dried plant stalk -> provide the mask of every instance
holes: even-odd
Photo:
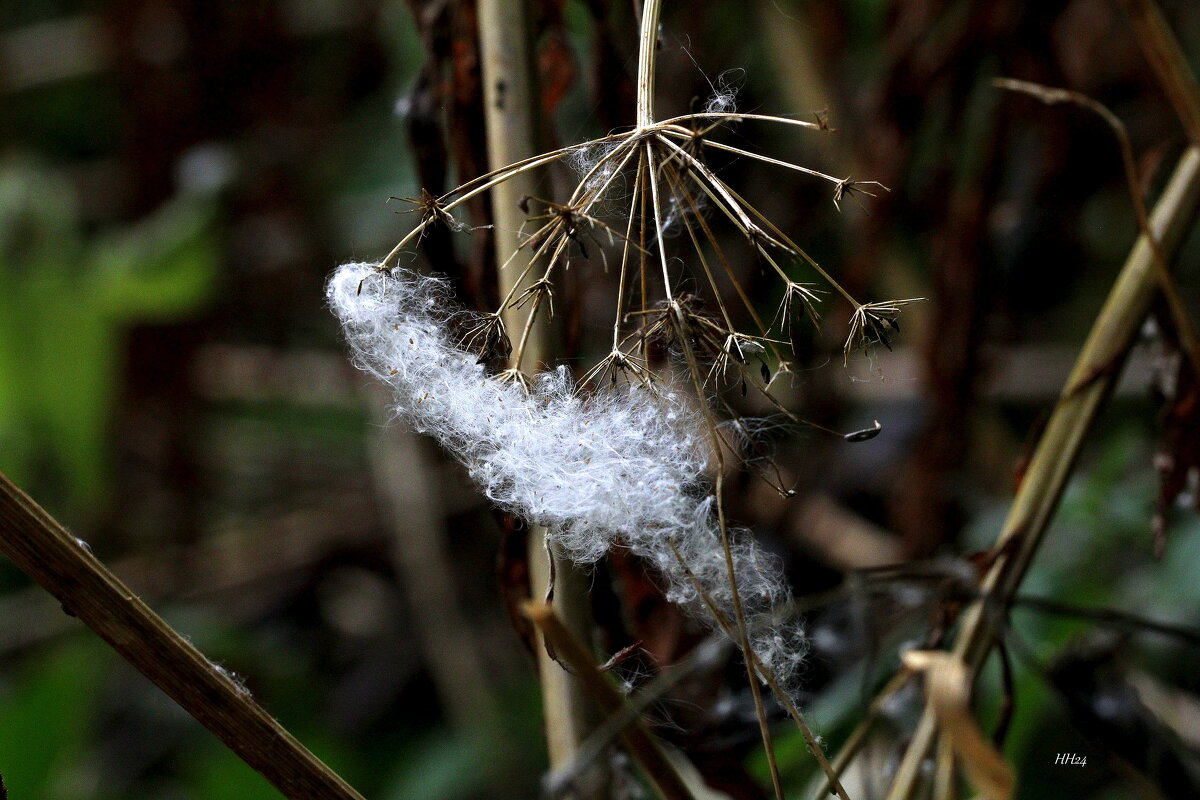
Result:
[[[540,139],[537,114],[540,107],[534,66],[531,4],[526,0],[479,0],[479,30],[490,168],[497,169],[535,156]],[[599,722],[578,678],[567,672],[538,641],[536,649],[550,768],[558,768],[574,760],[581,744]],[[532,524],[529,529],[527,543],[532,595],[539,599],[553,590],[555,606],[571,632],[587,642],[592,627],[588,579],[581,569],[554,549],[543,526]],[[520,206],[538,194],[539,170],[528,170],[494,187],[491,196],[497,254],[513,254],[512,259],[497,256],[498,283],[502,297],[513,298],[529,291],[531,259],[521,236],[526,220]],[[528,312],[512,303],[503,306],[498,314],[508,331],[522,330],[519,351],[510,359],[509,368],[517,376],[523,357],[536,365],[549,356],[551,349],[547,325],[534,326],[540,306],[549,294],[533,294]],[[588,775],[586,794],[602,796],[605,782],[600,770]]]
[[[903,655],[903,664],[910,669],[924,674],[926,693],[930,707],[938,718],[941,728],[935,798],[948,798],[954,790],[955,773],[953,756],[957,756],[969,781],[989,800],[1011,800],[1015,781],[1013,771],[993,744],[984,737],[970,710],[970,679],[966,666],[952,655],[941,651],[909,651]]]
[[[1194,373],[1200,374],[1200,347],[1198,338],[1185,305],[1152,232],[1141,188],[1142,183],[1126,127],[1122,121],[1108,108],[1094,99],[1080,93],[1025,81],[1002,78],[992,82],[996,87],[1029,95],[1049,105],[1069,103],[1088,109],[1104,120],[1116,137],[1120,148],[1127,186],[1140,231],[1147,239],[1171,319],[1179,339],[1181,349],[1190,362]]]
[[[996,544],[996,558],[981,585],[984,600],[976,601],[965,612],[952,652],[966,665],[972,678],[977,676],[996,636],[996,613],[1002,613],[1033,559],[1052,518],[1089,429],[1118,378],[1125,357],[1134,340],[1160,285],[1149,238],[1143,235],[1138,238],[1106,302],[1096,320],[1028,466]],[[1193,146],[1185,152],[1151,217],[1151,227],[1165,259],[1175,258],[1200,203],[1200,149]],[[921,765],[932,747],[938,730],[936,713],[927,707],[896,775],[888,800],[907,800],[916,796],[920,782]]]
[[[912,299],[861,303],[705,161],[709,151],[770,164],[830,183],[833,204],[885,189],[874,182],[840,178],[715,140],[721,129],[749,121],[827,132],[824,122],[735,112],[732,92],[723,86],[701,112],[656,120],[653,91],[661,0],[645,0],[642,5],[636,126],[540,155],[511,149],[492,161],[511,160],[441,196],[421,195],[420,221],[367,276],[363,264],[345,265],[329,284],[329,296],[362,365],[396,390],[398,413],[439,438],[471,467],[492,499],[532,522],[553,525],[547,537],[579,563],[593,563],[610,546],[628,547],[655,565],[668,581],[668,597],[704,614],[703,606],[663,543],[674,537],[742,648],[776,796],[783,798],[755,665],[775,691],[795,695],[803,646],[800,626],[770,613],[790,593],[779,569],[754,544],[750,531],[733,529],[724,515],[723,480],[727,458],[740,461],[756,427],[806,422],[771,395],[771,382],[792,367],[769,328],[788,329],[795,310],[817,323],[819,292],[790,273],[811,271],[851,307],[853,323],[845,349],[871,352],[898,332],[897,316]],[[472,321],[470,330],[454,344],[433,330],[445,317],[435,308],[444,295],[392,261],[431,224],[455,224],[453,209],[485,191],[494,194],[499,234],[516,236],[500,246],[500,266],[507,274],[498,309]],[[605,238],[621,255],[611,352],[566,394],[566,373],[531,375],[545,353],[538,326],[553,310],[552,288],[585,238]],[[748,256],[781,279],[785,291],[781,311],[769,327],[750,303],[708,218],[731,224]],[[539,200],[529,186],[536,170],[567,160],[582,176],[562,202]],[[690,293],[665,242],[682,230],[717,313],[708,313]],[[737,386],[760,393],[782,420],[742,420],[725,393]],[[596,439],[633,404],[661,408],[659,416],[610,433],[626,450]],[[753,334],[736,330],[721,283],[729,282],[757,327]],[[478,365],[508,358],[502,378],[527,392],[522,397],[486,386],[495,381]],[[565,438],[549,446],[529,433],[560,428]],[[647,447],[630,436],[643,432],[660,448],[646,465]],[[666,350],[675,361],[657,374],[651,356]],[[618,203],[625,218],[611,226],[600,218]],[[521,195],[524,221],[503,221]],[[626,492],[613,493],[614,475],[630,477]],[[508,33],[509,43],[528,41],[528,30]],[[849,435],[848,441],[864,441],[879,430]],[[408,301],[434,304],[422,311],[402,306]],[[481,18],[484,35],[503,29]],[[689,403],[677,390],[684,386],[695,394]],[[793,492],[768,478],[785,497]],[[482,414],[461,414],[473,403]],[[612,467],[597,474],[597,462]]]
[[[79,618],[131,664],[225,743],[234,753],[273,784],[286,797],[296,800],[363,800],[362,796],[331,770],[272,718],[230,674],[209,661],[187,640],[163,621],[92,554],[86,544],[72,535],[6,477],[0,473],[0,551],[63,604],[64,611]]]
[[[548,604],[531,602],[524,607],[525,612],[560,656],[572,669],[596,705],[607,715],[617,714],[627,705],[626,701],[599,670],[598,666],[580,641],[574,637]],[[664,752],[660,744],[648,733],[635,713],[632,723],[622,729],[620,735],[630,755],[643,771],[660,798],[664,800],[694,800],[693,796]]]
[[[1200,146],[1200,87],[1175,36],[1171,31],[1158,5],[1152,0],[1123,0],[1123,4],[1133,24],[1136,38],[1192,142]]]

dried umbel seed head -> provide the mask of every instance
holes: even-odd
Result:
[[[711,455],[697,403],[661,379],[651,390],[638,382],[613,383],[585,396],[577,392],[566,368],[543,373],[526,384],[496,380],[475,353],[460,349],[449,329],[468,314],[454,307],[444,281],[400,269],[381,271],[373,263],[340,266],[328,283],[327,296],[354,353],[357,365],[392,388],[397,418],[434,437],[467,466],[484,493],[498,505],[550,530],[550,538],[578,563],[593,563],[618,543],[652,563],[667,581],[667,597],[701,614],[710,601],[726,618],[732,618],[733,596],[714,499],[705,477]],[[778,560],[756,546],[748,531],[728,531],[741,599],[751,624],[789,597]],[[485,317],[476,321],[477,337],[496,337],[496,327]],[[767,664],[792,675],[790,663]]]
[[[486,494],[500,505],[550,529],[550,537],[578,562],[592,562],[616,543],[651,561],[666,579],[669,597],[694,608],[707,607],[715,624],[733,618],[743,639],[747,622],[768,665],[786,682],[802,652],[795,629],[768,624],[767,611],[788,595],[778,563],[757,548],[748,533],[729,530],[720,509],[726,450],[763,475],[781,494],[791,495],[758,432],[740,428],[731,440],[724,439],[710,405],[734,412],[726,390],[756,391],[787,419],[798,420],[771,392],[772,383],[790,371],[771,328],[790,334],[791,319],[805,314],[816,324],[818,291],[799,281],[794,265],[814,274],[856,310],[846,356],[857,345],[885,344],[904,301],[864,306],[772,221],[727,183],[709,158],[753,160],[829,183],[837,206],[885,187],[835,176],[756,152],[725,132],[743,123],[828,131],[828,123],[735,111],[739,70],[719,76],[703,111],[660,120],[653,113],[654,58],[660,4],[647,2],[643,11],[636,126],[509,164],[469,180],[441,197],[410,198],[420,221],[378,265],[347,264],[330,280],[329,297],[362,366],[393,387],[398,417],[435,436],[468,467]],[[456,207],[517,177],[566,161],[579,175],[571,192],[554,200],[524,196],[516,245],[497,255],[497,267],[514,275],[494,314],[476,317],[452,310],[443,283],[402,270],[382,271],[433,225],[454,225]],[[523,359],[536,324],[554,312],[554,284],[577,259],[589,260],[592,251],[618,277],[610,351],[583,381],[595,389],[585,393],[561,370],[529,378]],[[731,245],[784,282],[784,296],[774,322],[766,326],[740,283],[725,243],[713,232],[717,222],[739,235]],[[515,350],[500,315],[519,326]],[[731,311],[726,278],[745,309]],[[753,334],[734,328],[737,318],[754,320]],[[674,364],[663,376],[653,368],[664,359]],[[708,469],[718,476],[715,489],[704,480]],[[361,293],[345,291],[351,281],[364,288]]]

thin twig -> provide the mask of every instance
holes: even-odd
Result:
[[[1166,22],[1159,7],[1151,0],[1122,0],[1132,22],[1136,38],[1174,108],[1190,140],[1200,146],[1200,87],[1176,39]]]
[[[841,784],[837,770],[827,759],[818,741],[799,710],[775,678],[773,673],[759,658],[752,648],[748,652],[749,659],[758,675],[766,682],[795,723],[806,742],[808,748],[825,774],[826,781],[821,793],[830,790],[842,800],[849,800],[849,796]],[[682,556],[674,542],[668,541],[669,546],[693,587],[726,636],[736,641],[737,631],[717,605]]]
[[[642,3],[637,84],[637,107],[636,111],[637,123],[639,129],[653,125],[653,106],[659,21],[661,10],[661,0],[646,0]]]
[[[1189,314],[1163,256],[1157,240],[1151,231],[1149,217],[1141,187],[1142,183],[1126,126],[1109,108],[1084,94],[1025,81],[1004,78],[993,81],[996,87],[1026,94],[1049,105],[1067,102],[1083,107],[1097,114],[1111,129],[1118,141],[1128,190],[1140,231],[1146,238],[1153,256],[1153,262],[1183,353],[1190,363],[1194,374],[1200,375],[1200,344]]]
[[[720,438],[710,413],[704,415],[716,464],[714,493],[718,518],[718,527],[733,608],[736,637],[727,631],[739,644],[747,667],[750,688],[774,790],[777,800],[783,800],[784,796],[768,722],[755,672],[762,665],[751,645],[735,568],[723,500],[723,483],[725,468]],[[704,395],[703,381],[694,351],[686,332],[686,322],[679,304],[675,302],[673,312],[678,328],[677,337],[682,347],[692,381],[698,394]],[[682,564],[682,559],[672,542],[672,548]],[[785,693],[780,702],[790,702]],[[719,611],[714,604],[711,610]]]
[[[0,472],[0,551],[59,601],[66,612],[80,619],[124,658],[224,742],[238,756],[272,783],[284,796],[296,800],[363,800],[362,796],[325,765],[265,711],[234,679],[207,659],[187,639],[171,628],[95,557],[85,543],[77,539]]]
[[[1118,609],[1104,607],[1100,608],[1086,607],[1061,602],[1046,598],[1022,595],[1017,595],[1010,604],[1013,607],[1026,608],[1039,613],[1085,620],[1126,632],[1151,633],[1174,638],[1192,647],[1200,648],[1200,629],[1166,623]]]
[[[607,715],[619,714],[626,705],[625,699],[599,670],[597,664],[577,638],[569,631],[550,606],[544,603],[529,602],[524,605],[524,610],[556,652],[571,668],[594,703]],[[643,771],[662,800],[695,800],[660,745],[645,729],[638,718],[620,732],[629,754]]]
[[[543,795],[550,800],[554,800],[569,792],[580,775],[630,726],[638,723],[644,711],[693,674],[719,664],[724,658],[731,644],[727,638],[713,635],[698,645],[682,660],[673,664],[647,685],[630,696],[625,704],[615,713],[606,718],[582,744],[574,760],[563,767],[547,774],[543,781]]]

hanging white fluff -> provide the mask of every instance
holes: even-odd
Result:
[[[457,347],[450,331],[471,314],[458,308],[445,281],[399,268],[382,271],[367,262],[341,265],[328,282],[327,296],[354,353],[356,365],[393,388],[395,416],[436,439],[465,465],[487,496],[499,506],[548,529],[552,541],[574,562],[592,564],[613,547],[625,547],[650,562],[668,580],[667,597],[706,617],[701,600],[671,547],[672,542],[699,582],[728,619],[733,619],[731,589],[710,487],[704,477],[709,461],[702,416],[685,395],[667,386],[653,392],[633,383],[577,395],[566,367],[538,375],[531,388],[493,379],[475,357]],[[792,624],[785,630],[771,624],[771,609],[790,598],[777,559],[757,547],[747,531],[730,531],[738,586],[756,650],[780,683],[791,688],[802,651],[802,636]]]

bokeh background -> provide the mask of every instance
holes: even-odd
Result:
[[[6,0],[0,7],[0,468],[68,526],[205,653],[239,675],[266,708],[368,797],[442,799],[535,797],[545,761],[533,662],[508,616],[501,588],[514,581],[511,527],[431,443],[388,423],[385,397],[349,365],[321,288],[336,263],[382,257],[413,223],[401,198],[444,189],[485,170],[474,10],[469,0],[213,0]],[[902,580],[858,593],[844,576],[902,561],[908,576],[954,576],[995,537],[1021,463],[1137,230],[1114,138],[1097,118],[1075,107],[1048,108],[990,85],[1004,75],[1077,90],[1105,103],[1127,123],[1148,191],[1160,185],[1185,140],[1114,0],[812,0],[666,3],[659,89],[663,112],[694,109],[722,83],[737,87],[742,109],[830,120],[832,134],[747,127],[737,135],[760,151],[891,188],[836,210],[827,186],[744,162],[722,163],[723,174],[861,297],[928,297],[906,314],[893,350],[841,362],[846,313],[830,302],[823,330],[797,332],[796,408],[823,425],[848,431],[882,421],[884,434],[860,445],[802,430],[777,437],[777,462],[798,497],[786,503],[750,476],[736,484],[735,513],[786,559],[799,597],[843,588],[811,605],[810,714],[832,746],[845,736],[903,644],[923,641],[946,602],[944,580]],[[273,798],[277,793],[7,562],[0,564],[0,770],[13,798]],[[1195,640],[1018,607],[1009,636],[1016,704],[1004,750],[1020,774],[1020,797],[1195,797],[1200,681]],[[1164,404],[1178,370],[1167,325],[1150,323],[1023,590],[1073,606],[1109,607],[1179,625],[1200,626],[1200,525],[1183,505],[1194,502],[1195,467],[1157,545],[1153,531]],[[631,123],[637,24],[630,1],[538,1],[542,101],[552,142],[566,144]],[[655,712],[670,737],[734,797],[759,798],[763,768],[743,679],[735,662]],[[639,640],[657,654],[683,655],[701,634],[661,604],[635,564],[596,570],[597,615],[613,648]],[[563,360],[578,368],[603,351],[612,300],[600,260],[581,258],[564,301]],[[488,234],[429,236],[416,263],[451,275],[469,306],[494,306]],[[881,792],[890,759],[921,708],[916,694],[898,697],[868,762]],[[1166,15],[1195,62],[1200,56],[1200,5],[1164,0]],[[782,731],[779,748],[788,786],[802,787],[813,771],[798,739]],[[1200,245],[1188,243],[1179,264],[1181,290],[1194,310]],[[778,302],[777,288],[749,263],[741,277],[768,314]],[[980,691],[985,724],[998,718],[1000,678],[989,670]],[[653,677],[654,659],[634,660],[619,673],[631,685]],[[1060,751],[1089,755],[1086,769],[1053,766]],[[466,220],[486,225],[487,205],[475,204]]]

